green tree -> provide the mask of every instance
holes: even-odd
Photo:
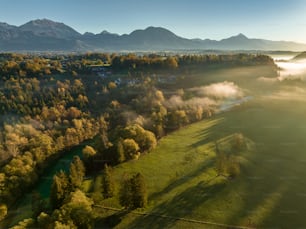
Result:
[[[121,184],[119,192],[119,200],[120,204],[126,208],[130,208],[132,204],[132,194],[131,185],[131,181],[130,177],[126,174],[124,174],[122,178]]]
[[[121,188],[119,194],[119,196],[120,204],[125,207],[130,209],[143,208],[147,205],[147,191],[146,187],[145,180],[141,173],[138,173],[131,178],[130,178],[126,175],[124,176],[121,184]]]
[[[82,184],[85,174],[85,169],[84,165],[82,161],[78,156],[74,156],[73,161],[71,162],[69,171],[70,171],[69,177],[70,179],[71,185],[73,189],[80,188]]]
[[[51,185],[50,200],[50,204],[54,210],[60,207],[70,191],[70,187],[69,180],[65,172],[61,171],[60,172],[55,175],[54,174],[53,180],[52,187]]]
[[[133,195],[132,198],[132,208],[142,208],[146,207],[147,203],[147,191],[144,177],[143,176],[141,173],[137,173],[136,175],[131,178],[131,190]]]
[[[102,178],[103,198],[108,198],[113,197],[114,193],[114,181],[111,172],[111,168],[109,168],[105,163]]]
[[[118,164],[123,162],[124,160],[125,162],[125,157],[124,150],[122,142],[122,140],[119,140],[117,144],[117,147],[115,153],[115,162],[118,163]]]
[[[99,124],[99,134],[100,134],[98,139],[99,143],[98,141],[99,150],[101,151],[110,147],[110,143],[108,137],[108,132],[109,124],[105,119],[103,116],[101,117],[100,117],[98,122]]]

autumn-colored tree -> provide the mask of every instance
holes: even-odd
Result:
[[[93,228],[93,211],[92,209],[93,201],[89,198],[81,191],[78,189],[68,195],[64,205],[56,212],[54,212],[53,217],[56,221],[58,225],[64,225],[61,227],[58,226],[58,228],[66,228],[65,226],[70,226],[68,228],[74,228],[89,229]]]
[[[1,204],[0,207],[0,221],[1,221],[6,217],[7,213],[7,206],[5,204]]]
[[[136,140],[130,139],[128,138],[123,140],[122,145],[124,150],[125,158],[129,159],[127,160],[134,159],[138,159],[138,158],[140,154],[139,149],[140,149],[138,144],[134,141]]]

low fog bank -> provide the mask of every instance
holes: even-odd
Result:
[[[306,79],[306,59],[298,61],[282,62],[276,62],[280,69],[279,73],[279,77],[281,77],[281,79],[293,77],[294,78],[300,78],[304,80]]]
[[[241,90],[237,85],[232,82],[225,81],[223,82],[217,83],[206,86],[201,87],[197,88],[193,88],[192,90],[197,92],[196,93],[200,96],[206,96],[211,98],[220,99],[229,99],[227,98],[233,99],[238,98],[243,96],[242,88]]]
[[[274,60],[279,69],[278,72],[278,77],[271,78],[269,77],[259,77],[258,80],[262,82],[269,83],[280,82],[284,80],[299,80],[306,81],[306,57],[305,59],[301,59],[295,60],[295,56],[291,55],[283,56],[284,55],[280,56],[271,56]]]
[[[292,55],[287,55],[285,56],[272,56],[272,57],[279,68],[279,80],[290,79],[296,79],[298,78],[304,80],[306,79],[306,58],[302,58],[296,59],[296,56]],[[301,55],[296,55],[299,56]]]
[[[224,82],[217,83],[211,84],[207,86],[197,87],[188,89],[187,93],[191,93],[193,95],[191,99],[184,99],[184,96],[180,95],[174,95],[164,102],[166,107],[171,109],[175,108],[184,107],[193,107],[193,106],[205,108],[212,108],[216,111],[221,110],[225,110],[222,108],[226,103],[228,108],[238,105],[246,101],[244,95],[243,90],[233,82],[224,81]]]

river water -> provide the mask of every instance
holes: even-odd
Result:
[[[45,199],[49,198],[50,193],[50,189],[53,181],[53,177],[57,172],[62,171],[68,172],[71,163],[74,156],[82,157],[82,150],[85,144],[80,145],[72,148],[71,150],[63,152],[59,160],[55,162],[45,171],[43,175],[32,190],[32,191],[27,194],[18,202],[14,208],[9,211],[9,216],[5,220],[0,223],[0,228],[8,228],[13,225],[26,218],[31,218],[31,197],[33,192],[38,192]]]
[[[70,151],[65,152],[61,158],[57,161],[48,169],[46,171],[37,184],[37,185],[34,190],[35,191],[39,192],[43,198],[45,198],[49,197],[50,192],[50,188],[52,184],[53,180],[53,176],[58,172],[62,170],[62,171],[69,172],[69,170],[70,164],[74,156],[78,156],[81,157],[82,155],[82,150],[84,146],[80,145],[71,149]]]

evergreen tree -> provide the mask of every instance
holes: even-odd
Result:
[[[68,193],[69,195],[70,189],[69,180],[65,172],[61,171],[53,177],[53,183],[51,187],[50,198],[50,205],[51,205],[53,209],[55,209],[59,208],[62,204],[67,195]]]
[[[121,205],[127,208],[131,207],[132,201],[132,195],[131,184],[131,180],[127,174],[126,173],[123,177],[121,184],[121,187],[119,193],[119,200]]]
[[[114,193],[114,183],[113,178],[111,172],[111,170],[105,163],[104,168],[102,179],[103,194],[104,198],[108,198],[113,197]]]
[[[142,208],[146,206],[147,204],[147,192],[146,187],[145,180],[142,174],[141,173],[137,173],[136,175],[132,177],[131,182],[131,190],[133,195],[132,196],[132,208]]]
[[[145,181],[144,177],[139,173],[138,173],[131,178],[128,178],[126,175],[124,178],[121,186],[119,199],[122,206],[132,209],[141,208],[145,207],[147,204],[147,193]]]
[[[124,160],[125,162],[125,155],[124,150],[121,139],[120,141],[118,141],[116,152],[116,163],[118,163],[118,164],[123,162]]]
[[[71,184],[73,189],[80,188],[82,184],[85,174],[85,169],[84,165],[82,161],[78,156],[74,156],[72,163],[70,165],[70,174],[69,176]]]

